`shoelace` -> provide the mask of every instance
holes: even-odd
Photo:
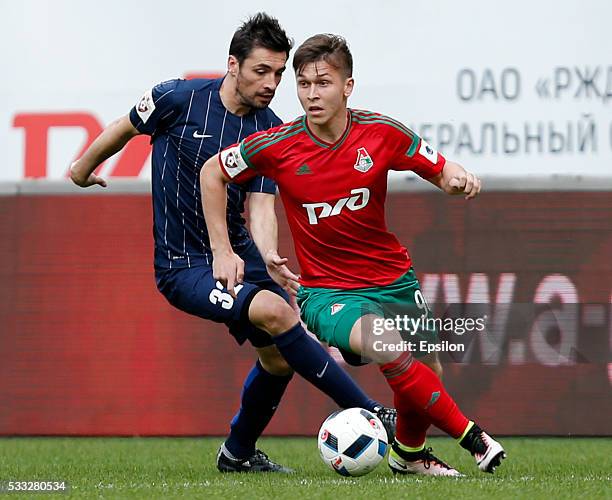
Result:
[[[258,449],[257,448],[253,457],[261,461],[270,461],[268,456],[262,451]]]
[[[441,466],[449,470],[452,468],[447,464],[433,455],[432,453],[433,449],[430,447],[423,449],[423,462],[426,469],[430,468],[432,462]]]

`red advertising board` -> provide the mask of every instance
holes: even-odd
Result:
[[[152,266],[151,206],[148,195],[29,195],[0,197],[0,402],[0,435],[223,435],[238,406],[241,383],[254,361],[254,351],[247,346],[239,348],[222,326],[186,315],[172,308],[156,290]],[[410,250],[427,299],[433,304],[479,303],[497,323],[490,335],[469,340],[464,354],[444,354],[446,385],[465,412],[496,434],[612,435],[612,360],[609,353],[612,334],[612,196],[608,193],[537,192],[525,193],[486,193],[473,203],[435,193],[390,193],[387,224]],[[267,433],[313,435],[324,417],[335,408],[333,403],[296,376]],[[391,394],[377,368],[371,366],[349,370],[374,398],[390,404]],[[282,251],[293,258],[288,229],[281,223]],[[545,321],[551,310],[558,312],[554,326]]]

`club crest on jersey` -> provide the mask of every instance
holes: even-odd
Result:
[[[334,315],[340,311],[345,307],[345,304],[338,303],[331,305],[331,315]]]
[[[365,148],[366,147],[360,147],[357,151],[357,159],[354,168],[359,171],[363,173],[367,172],[369,170],[373,167],[374,163],[372,159]]]

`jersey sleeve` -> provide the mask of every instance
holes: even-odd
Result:
[[[245,185],[247,192],[256,193],[276,194],[277,186],[273,180],[262,176],[258,175]]]
[[[271,179],[259,175],[246,184],[246,188],[248,192],[264,193],[271,194],[276,194],[277,186],[275,182]],[[282,124],[282,120],[269,108],[267,108],[267,116],[266,117],[270,124],[270,127],[276,127]]]
[[[244,184],[248,181],[252,180],[258,175],[273,179],[275,174],[275,159],[271,153],[272,147],[282,126],[263,131],[257,132],[245,138],[238,144],[231,146],[220,153],[219,160],[221,168],[225,174],[232,182]]]
[[[185,100],[189,97],[189,93],[179,92],[178,87],[180,80],[171,80],[161,83],[145,92],[139,101],[131,110],[129,114],[130,120],[133,126],[143,134],[152,135],[163,130],[168,127],[172,120],[178,116],[186,104]]]
[[[393,148],[394,152],[393,159],[391,165],[391,170],[404,171],[411,170],[424,179],[429,179],[439,174],[443,169],[446,159],[423,139],[407,127],[398,122],[393,121],[393,125],[388,125],[390,133],[390,138],[389,145]]]

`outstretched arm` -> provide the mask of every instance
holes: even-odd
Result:
[[[129,140],[140,133],[132,124],[127,115],[116,120],[109,125],[104,130],[94,141],[82,156],[71,165],[70,170],[70,176],[72,181],[80,187],[86,187],[98,184],[103,187],[107,185],[104,179],[94,174],[94,170],[103,162],[117,152],[122,149]]]
[[[286,265],[288,259],[280,257],[278,253],[278,227],[275,209],[275,195],[267,193],[251,193],[249,197],[249,214],[251,235],[262,256],[271,277],[290,294],[296,295],[299,288],[299,277],[292,272]]]
[[[478,195],[481,190],[481,181],[473,174],[465,170],[461,165],[447,160],[441,172],[428,180],[446,193],[452,195],[456,195],[465,194],[466,200],[472,199]]]

